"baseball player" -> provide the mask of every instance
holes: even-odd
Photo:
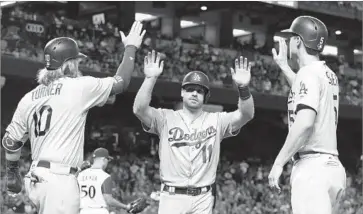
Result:
[[[90,167],[79,173],[78,178],[80,193],[81,200],[80,201],[80,214],[108,214],[108,207],[110,206],[115,207],[119,209],[123,209],[131,213],[135,213],[133,207],[131,203],[126,205],[120,202],[116,199],[112,197],[112,181],[110,175],[104,171],[108,165],[109,161],[113,159],[109,154],[108,150],[103,148],[97,148],[93,153],[93,163]]]
[[[316,18],[308,16],[300,16],[293,21],[290,28],[277,34],[287,39],[289,46],[289,58],[295,61],[300,66],[296,75],[287,64],[287,47],[285,41],[279,40],[279,55],[273,48],[273,57],[284,73],[291,85],[291,89],[288,98],[288,104],[289,132],[284,145],[278,155],[269,175],[269,186],[280,191],[279,180],[284,165],[292,158],[293,166],[291,177],[291,193],[292,209],[294,214],[333,214],[345,188],[346,177],[345,170],[338,158],[336,130],[338,122],[339,102],[339,88],[338,79],[334,72],[324,62],[319,60],[319,55],[323,50],[329,34],[324,23]]]
[[[74,214],[79,212],[80,199],[77,180],[74,176],[83,160],[84,134],[86,117],[90,108],[102,105],[106,102],[109,96],[121,93],[126,90],[129,84],[134,66],[134,59],[136,50],[141,44],[145,31],[142,31],[142,24],[135,21],[127,38],[121,31],[122,41],[126,47],[123,60],[114,77],[98,78],[87,76],[82,77],[78,67],[80,61],[87,56],[79,52],[76,40],[66,37],[55,38],[47,43],[44,50],[45,60],[45,68],[38,71],[38,86],[23,97],[20,101],[16,109],[11,122],[7,128],[1,144],[6,149],[7,179],[7,190],[12,193],[19,193],[22,189],[22,182],[19,172],[19,161],[21,149],[28,138],[30,139],[32,156],[32,162],[30,170],[25,179],[25,188],[31,200],[37,208],[39,214]]]
[[[168,109],[150,107],[152,91],[158,77],[163,71],[163,62],[160,63],[160,54],[153,51],[144,58],[144,67],[145,79],[136,96],[133,108],[134,112],[141,122],[143,127],[146,132],[157,134],[160,139],[159,150],[160,164],[161,190],[158,214],[184,214],[189,213],[208,214],[212,213],[214,199],[211,189],[215,181],[220,151],[220,143],[224,138],[236,136],[244,125],[254,117],[254,102],[248,88],[251,76],[250,72],[251,64],[241,57],[235,60],[235,69],[231,68],[232,78],[238,87],[239,95],[238,109],[233,112],[208,113],[203,111],[203,104],[207,102],[210,95],[209,80],[205,74],[199,71],[193,71],[186,74],[182,83],[181,95],[183,100],[183,109],[175,111]]]

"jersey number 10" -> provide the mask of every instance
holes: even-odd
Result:
[[[33,117],[34,123],[34,131],[35,137],[42,136],[46,135],[45,134],[49,129],[51,120],[52,112],[52,108],[48,105],[43,105],[39,111],[40,112],[34,112]],[[43,128],[41,122],[44,116],[46,116],[45,126]]]

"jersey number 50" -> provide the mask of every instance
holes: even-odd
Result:
[[[88,187],[87,185],[82,185],[81,187],[81,191],[83,194],[82,198],[83,197],[89,196],[90,198],[94,198],[96,193],[95,187],[92,185]]]
[[[45,134],[49,129],[51,120],[52,112],[52,108],[48,105],[43,105],[39,111],[40,112],[34,112],[33,117],[34,122],[35,124],[34,133],[36,137],[40,136],[44,136]],[[46,115],[45,127],[40,126],[43,124],[41,122],[43,118],[43,115]]]

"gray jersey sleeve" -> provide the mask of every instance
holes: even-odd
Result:
[[[79,79],[81,87],[82,87],[82,97],[80,97],[83,106],[85,110],[89,110],[91,108],[97,106],[103,106],[106,102],[110,95],[113,85],[114,84],[116,80],[112,77],[102,78],[98,78],[87,76],[88,77],[83,77]]]
[[[240,129],[233,131],[231,121],[234,121],[232,120],[233,114],[231,113],[223,112],[219,112],[218,115],[218,123],[220,134],[223,139],[226,138],[235,136],[239,134],[240,130]]]
[[[143,130],[149,133],[156,134],[160,136],[162,130],[165,124],[166,120],[166,113],[167,115],[166,109],[158,108],[158,109],[151,107],[152,111],[152,118],[151,127],[147,127],[146,125],[142,123]]]
[[[16,109],[11,122],[6,129],[6,130],[9,134],[10,138],[16,141],[26,142],[28,139],[28,130],[26,120],[27,120],[26,113],[26,108],[27,104],[25,103],[25,99],[22,99],[19,103]]]

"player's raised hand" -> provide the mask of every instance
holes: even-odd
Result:
[[[274,164],[272,168],[268,177],[270,189],[271,188],[275,190],[279,193],[281,192],[281,188],[279,186],[279,179],[282,173],[284,167],[277,165]]]
[[[239,88],[240,87],[247,86],[249,83],[251,79],[251,70],[252,64],[250,61],[248,64],[248,60],[242,56],[240,56],[239,58],[235,59],[235,68],[230,68],[231,70],[232,78]]]
[[[161,61],[161,57],[160,53],[158,53],[156,54],[154,50],[152,52],[148,52],[148,54],[144,59],[144,73],[146,77],[157,77],[162,73],[164,65],[164,63],[165,62]]]
[[[131,45],[137,47],[135,48],[139,48],[142,42],[144,36],[146,32],[146,30],[143,30],[143,25],[141,22],[137,21],[135,21],[132,26],[130,31],[128,35],[126,37],[125,35],[121,30],[120,32],[121,38],[123,43],[125,47]]]
[[[281,38],[278,39],[279,47],[279,51],[278,55],[277,52],[275,48],[272,49],[273,58],[274,60],[281,69],[285,69],[285,68],[289,67],[287,57],[287,46],[285,40]]]

